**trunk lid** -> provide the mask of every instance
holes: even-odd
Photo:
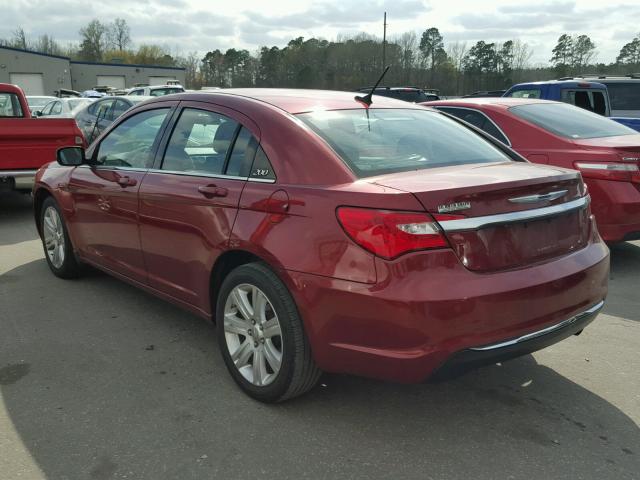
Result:
[[[626,162],[629,161],[640,165],[640,134],[635,135],[629,135],[588,139],[573,140],[574,143],[580,147],[587,150],[607,150],[616,152],[618,159],[612,158],[611,161],[621,160]]]
[[[442,220],[441,224],[452,247],[464,265],[472,271],[490,271],[522,267],[537,262],[562,255],[584,247],[589,238],[589,208],[569,208],[585,202],[583,185],[578,172],[557,167],[515,162],[455,166],[392,174],[370,179],[374,183],[414,194],[428,212],[434,215],[444,214],[461,215],[472,222],[470,227]]]

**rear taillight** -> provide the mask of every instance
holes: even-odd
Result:
[[[382,258],[391,259],[412,251],[448,247],[448,243],[437,222],[438,216],[434,217],[426,213],[368,209],[352,207],[340,207],[337,211],[338,220],[348,235],[359,245],[370,252]]]
[[[636,183],[640,183],[640,171],[638,165],[625,163],[602,163],[580,162],[575,162],[574,165],[582,174],[584,178],[602,179],[616,181],[624,181]]]

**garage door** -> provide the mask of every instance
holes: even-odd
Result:
[[[43,73],[10,73],[10,83],[17,85],[23,89],[26,95],[45,95],[43,79]]]
[[[118,89],[125,89],[125,76],[109,75],[97,75],[97,81],[96,86],[107,86],[112,87]]]
[[[151,86],[158,85],[166,85],[168,81],[176,80],[175,79],[175,77],[159,76],[150,76],[149,79],[149,83]]]

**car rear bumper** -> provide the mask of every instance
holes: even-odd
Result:
[[[37,170],[0,170],[0,186],[5,185],[12,189],[30,189],[34,186],[34,181]]]
[[[571,336],[579,334],[586,326],[594,320],[604,305],[604,301],[600,301],[595,305],[576,315],[556,324],[531,333],[497,343],[465,349],[454,354],[432,375],[432,379],[444,379],[456,376],[469,370],[482,366],[504,361],[536,351],[551,345]]]
[[[548,336],[539,335],[515,347],[505,345],[505,350],[486,353],[465,354],[460,362],[471,363],[466,357],[484,357],[492,362],[491,353],[519,355],[544,347],[578,331],[585,322],[581,314],[602,302],[606,298],[609,270],[609,251],[595,231],[587,247],[559,258],[524,268],[482,274],[467,270],[451,250],[438,250],[409,254],[390,262],[376,259],[378,282],[373,285],[340,280],[297,272],[286,272],[286,280],[304,321],[316,362],[324,371],[355,374],[374,378],[411,383],[422,382],[462,352],[502,343],[541,331],[575,317],[581,319],[550,332]]]

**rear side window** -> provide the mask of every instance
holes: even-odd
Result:
[[[466,109],[443,107],[435,107],[438,109],[455,116],[481,129],[498,140],[507,145],[510,145],[508,140],[491,120],[483,113],[470,109]]]
[[[618,83],[618,82],[606,84],[609,94],[612,109],[617,110],[640,110],[640,81],[638,82]]]
[[[257,150],[251,171],[250,177],[254,179],[272,180],[276,180],[276,176],[272,166],[267,156],[262,147],[258,146]]]
[[[12,118],[19,117],[23,117],[23,112],[21,106],[19,102],[18,96],[12,93],[0,93],[0,117],[8,117]]]
[[[225,172],[226,175],[242,177],[247,177],[255,154],[255,141],[250,131],[243,127],[242,127],[235,140],[227,165]]]
[[[211,174],[222,174],[227,156],[240,125],[228,117],[210,111],[188,108],[184,108],[169,140],[162,165],[162,169],[171,171],[180,172]]]
[[[153,161],[153,147],[157,136],[168,113],[168,108],[149,110],[133,115],[114,128],[101,142],[96,157],[98,165],[118,167],[143,168],[149,168]]]
[[[519,98],[526,98],[539,99],[541,96],[541,89],[527,89],[525,90],[519,90],[511,92],[507,95],[508,97]]]
[[[436,112],[425,109],[360,109],[351,110],[319,111],[297,115],[297,116],[330,145],[358,177],[366,177],[390,173],[456,165],[512,161],[506,155],[479,135],[455,121]]]

